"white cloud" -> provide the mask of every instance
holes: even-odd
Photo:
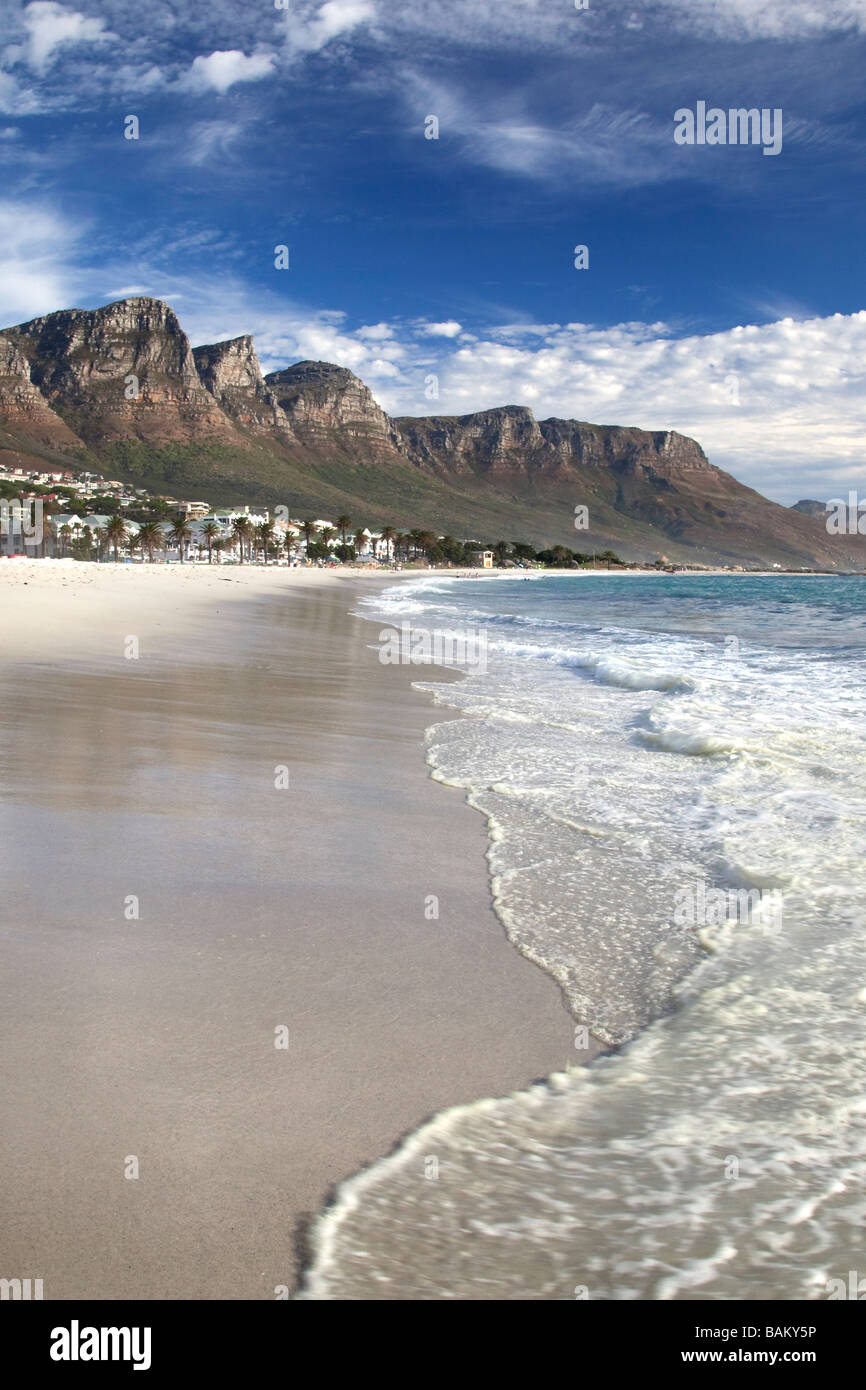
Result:
[[[462,413],[507,404],[528,405],[539,419],[556,417],[657,429],[675,428],[700,440],[711,460],[760,490],[787,501],[864,481],[863,400],[866,395],[866,311],[853,314],[737,327],[711,335],[676,337],[662,324],[628,323],[601,329],[584,324],[507,326],[445,352],[438,362],[439,414]],[[393,383],[383,382],[383,403],[397,414],[430,413],[423,394],[423,370],[419,368],[395,390]]]
[[[107,30],[104,19],[89,18],[77,11],[68,10],[52,0],[35,0],[23,11],[23,22],[27,32],[26,49],[26,60],[37,73],[44,73],[59,48],[65,46],[104,42],[117,37]]]
[[[162,68],[157,65],[139,67],[132,65],[125,65],[116,69],[115,75],[118,86],[122,86],[126,92],[134,92],[144,95],[164,85],[166,81],[166,76]]]
[[[449,338],[453,338],[459,335],[462,330],[462,325],[454,319],[442,322],[429,322],[420,326],[420,331],[429,336]]]
[[[356,330],[358,336],[363,339],[382,341],[391,338],[393,334],[393,326],[383,322],[373,325],[363,325]]]
[[[0,203],[0,324],[10,325],[71,304],[77,278],[66,261],[79,237],[79,229],[55,211],[43,205],[3,199]]]
[[[362,25],[367,24],[375,18],[376,10],[372,0],[326,0],[325,4],[292,4],[286,15],[286,41],[289,51],[294,54],[313,53],[321,51],[334,39],[348,34]]]
[[[237,83],[261,80],[272,74],[276,59],[273,53],[256,53],[249,56],[238,50],[214,51],[208,57],[196,56],[182,83],[196,91],[214,90],[222,95]]]

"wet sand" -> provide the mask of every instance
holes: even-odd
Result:
[[[0,1107],[0,1276],[43,1278],[45,1298],[270,1299],[296,1279],[300,1233],[335,1183],[388,1151],[401,1136],[442,1107],[512,1090],[578,1059],[557,985],[510,946],[489,904],[484,821],[455,792],[429,780],[420,739],[434,717],[428,697],[410,687],[425,671],[381,665],[372,649],[379,629],[347,612],[377,578],[311,572],[39,564],[0,569],[4,630],[0,691],[5,756],[0,781],[0,864],[3,873]],[[424,912],[430,894],[439,898],[438,921]],[[283,1027],[289,1047],[274,1046]]]

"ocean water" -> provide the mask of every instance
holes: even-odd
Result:
[[[854,1270],[866,1297],[866,937],[863,864],[866,853],[866,578],[578,575],[571,577],[428,579],[398,586],[367,601],[366,616],[421,633],[472,633],[483,655],[461,681],[437,682],[435,666],[417,672],[436,704],[426,752],[435,779],[459,787],[489,821],[489,863],[496,910],[512,943],[559,981],[575,1019],[575,1067],[521,1093],[478,1101],[437,1116],[390,1155],[343,1185],[313,1232],[315,1254],[302,1297],[349,1299],[817,1299],[837,1295]],[[613,1050],[588,1066],[579,1066],[589,1031]]]

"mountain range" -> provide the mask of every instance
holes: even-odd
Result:
[[[464,538],[522,540],[540,547],[561,543],[583,552],[612,548],[629,559],[784,565],[849,569],[866,567],[866,537],[829,535],[818,510],[787,508],[768,500],[710,462],[698,442],[679,433],[557,419],[536,420],[528,408],[514,404],[461,416],[389,417],[354,373],[338,365],[307,360],[263,376],[250,335],[193,348],[172,309],[162,301],[136,296],[94,310],[64,309],[0,331],[0,466],[90,468],[152,491],[206,499],[215,504],[284,504],[293,517],[351,515],[356,523],[417,527]],[[576,508],[587,508],[588,527],[575,529]]]

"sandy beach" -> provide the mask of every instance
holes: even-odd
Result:
[[[456,792],[431,782],[420,740],[435,716],[427,696],[410,688],[418,670],[383,666],[370,646],[378,630],[350,613],[359,593],[393,578],[287,569],[13,562],[0,565],[4,634],[0,699],[5,747],[0,816],[5,903],[3,925],[0,1183],[3,1274],[43,1279],[46,1299],[271,1299],[295,1281],[304,1224],[326,1201],[332,1185],[390,1150],[400,1137],[443,1106],[510,1091],[575,1061],[571,1023],[554,982],[511,947],[490,907],[484,821]],[[438,920],[424,911],[431,894],[439,899]]]

